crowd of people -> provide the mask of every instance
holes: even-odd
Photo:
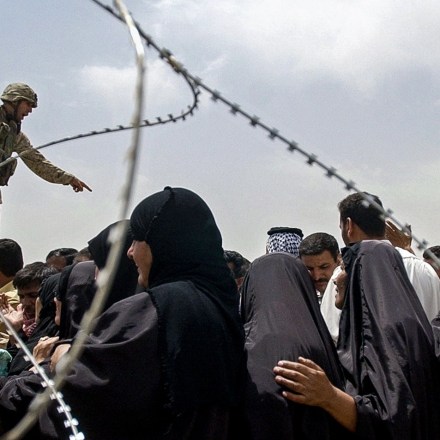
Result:
[[[168,187],[141,200],[128,219],[108,225],[79,250],[67,247],[50,250],[44,260],[24,264],[20,244],[9,238],[0,238],[0,435],[15,427],[24,416],[35,397],[45,389],[37,368],[26,354],[25,346],[49,377],[55,376],[81,330],[81,321],[92,304],[111,250],[110,239],[114,227],[124,226],[123,249],[100,312],[78,358],[73,363],[63,383],[62,394],[86,439],[243,440],[350,439],[432,440],[440,435],[440,270],[438,264],[439,246],[433,246],[419,259],[411,249],[411,236],[384,219],[379,197],[366,193],[352,193],[338,203],[341,237],[345,245],[341,250],[335,237],[321,230],[305,236],[299,227],[272,227],[267,233],[266,252],[251,262],[236,250],[223,250],[221,233],[206,202],[189,189]],[[37,95],[22,83],[9,85],[1,96],[0,119],[1,162],[28,148],[27,165],[41,177],[56,173],[55,183],[71,184],[77,192],[90,187],[34,154],[27,138],[20,131],[21,120],[37,106]],[[39,418],[24,439],[70,439],[72,434],[56,399],[40,411]],[[0,171],[0,186],[8,183],[16,162]]]
[[[276,227],[269,229],[265,254],[251,262],[236,250],[223,250],[222,238],[208,205],[196,194],[188,189],[167,187],[141,201],[128,220],[122,220],[127,230],[122,253],[107,299],[82,352],[67,375],[62,392],[86,439],[215,439],[434,439],[440,432],[440,421],[437,416],[440,406],[440,280],[435,259],[419,259],[411,250],[411,237],[383,219],[381,211],[365,202],[366,193],[352,193],[338,204],[342,239],[346,246],[340,250],[336,238],[322,231],[305,236],[300,228]],[[2,317],[0,355],[0,432],[7,432],[21,420],[35,396],[44,390],[39,373],[3,320],[9,323],[49,376],[56,374],[58,363],[70,349],[96,293],[100,271],[105,267],[110,250],[109,235],[118,222],[110,225],[91,239],[83,249],[61,248],[50,251],[44,261],[24,264],[20,245],[12,239],[0,238],[0,309]],[[55,400],[43,412],[25,439],[68,439],[70,434]]]

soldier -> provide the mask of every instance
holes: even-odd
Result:
[[[49,162],[37,149],[33,148],[29,140],[25,134],[21,132],[21,124],[23,119],[37,107],[37,95],[28,85],[21,83],[12,83],[7,86],[0,97],[4,104],[0,108],[0,163],[10,158],[13,152],[20,154],[24,153],[21,157],[30,170],[43,179],[51,183],[56,183],[66,185],[71,185],[75,192],[81,192],[85,189],[92,191],[87,185],[72,174],[68,173]],[[13,175],[18,162],[14,160],[0,167],[0,186],[7,186],[10,177]],[[1,192],[0,194],[0,204],[1,202]]]

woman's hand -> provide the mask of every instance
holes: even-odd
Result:
[[[300,357],[297,362],[285,361],[280,361],[274,369],[276,382],[290,391],[283,391],[283,395],[289,400],[299,403],[314,406],[324,407],[335,398],[336,390],[329,380],[322,368],[310,360]]]
[[[300,357],[297,362],[286,361],[282,360],[278,364],[274,369],[275,377],[275,381],[280,385],[284,386],[289,391],[283,391],[283,396],[294,402],[307,405],[321,407],[326,411],[339,423],[351,432],[355,432],[357,421],[357,411],[355,401],[353,397],[343,391],[332,385],[323,369],[311,360]]]
[[[71,345],[72,344],[61,344],[56,347],[51,357],[50,368],[50,369],[53,373],[55,370],[56,366],[64,354],[70,349]]]
[[[59,340],[59,336],[51,337],[45,336],[41,338],[35,346],[33,350],[33,355],[38,364],[48,358],[50,354],[55,342]]]

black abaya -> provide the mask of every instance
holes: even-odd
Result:
[[[356,433],[359,439],[430,440],[440,437],[440,384],[439,369],[435,354],[433,331],[407,275],[400,256],[392,246],[384,242],[371,240],[361,242],[344,251],[344,261],[349,280],[341,316],[338,352],[348,380],[347,391],[355,397],[358,416]]]
[[[301,356],[312,359],[322,367],[332,382],[341,389],[345,385],[335,348],[319,309],[314,288],[309,273],[301,260],[287,253],[271,253],[254,260],[245,278],[242,289],[242,316],[245,328],[248,375],[245,404],[245,416],[248,438],[253,440],[334,439],[343,440],[349,434],[341,427],[322,409],[293,403],[281,396],[282,388],[275,382],[273,370],[279,360],[288,360],[295,361]]]

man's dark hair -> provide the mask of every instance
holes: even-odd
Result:
[[[17,272],[13,280],[13,284],[15,288],[20,289],[26,288],[26,287],[35,282],[42,283],[45,279],[54,274],[59,273],[55,268],[47,266],[44,262],[35,262],[26,265],[21,269]]]
[[[74,257],[73,262],[76,263],[76,262],[92,260],[93,258],[90,251],[88,246],[87,246],[77,252]]]
[[[317,232],[310,235],[304,238],[300,244],[299,249],[299,256],[308,256],[319,255],[325,251],[329,251],[335,261],[336,261],[340,252],[339,246],[337,240],[332,235],[322,232]]]
[[[426,249],[423,254],[423,258],[428,259],[432,259],[430,255],[428,255],[427,251],[429,251],[434,254],[437,258],[440,258],[440,245],[436,245]]]
[[[244,277],[251,264],[248,260],[239,253],[235,251],[225,250],[224,252],[224,256],[227,263],[232,263],[233,269],[232,268],[233,275],[235,279],[239,278]]]
[[[64,258],[66,262],[66,266],[73,264],[74,259],[76,255],[78,252],[78,250],[74,248],[60,248],[50,251],[46,257],[46,262],[49,258],[54,257],[64,257]]]
[[[341,221],[346,221],[349,217],[368,236],[381,237],[385,235],[385,221],[380,210],[367,201],[366,197],[372,198],[378,205],[383,206],[378,196],[370,194],[366,192],[360,193],[351,194],[338,203]]]
[[[0,270],[5,276],[10,277],[14,276],[19,270],[23,268],[23,259],[22,250],[18,243],[11,239],[5,239],[0,239]]]

